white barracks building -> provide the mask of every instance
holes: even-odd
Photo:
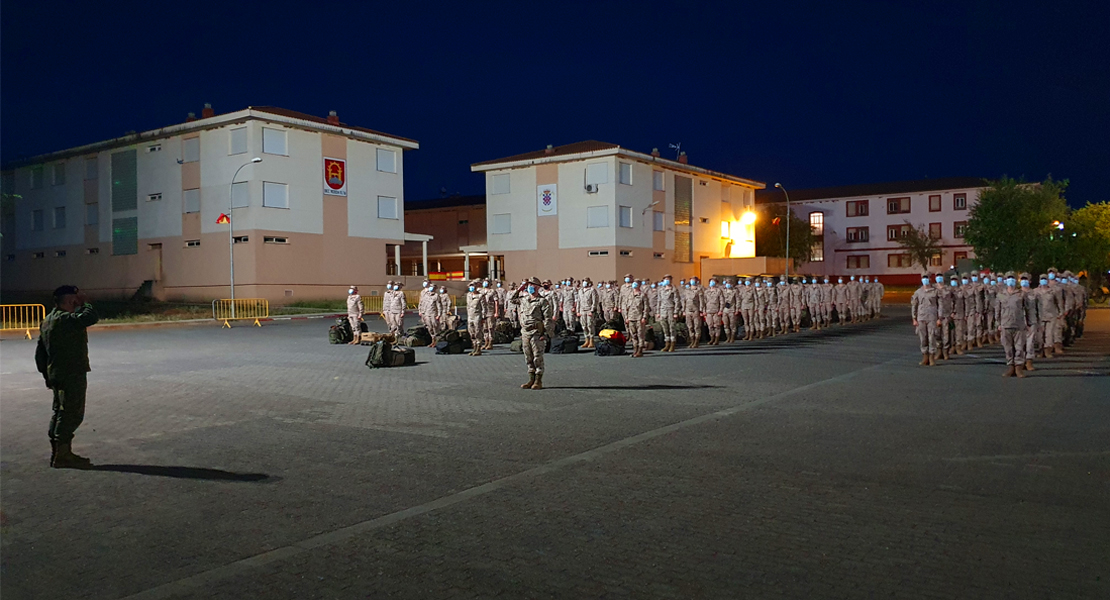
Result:
[[[387,277],[387,245],[404,244],[403,195],[403,151],[419,148],[414,140],[341,123],[334,112],[325,118],[272,107],[253,107],[217,116],[207,104],[200,119],[191,118],[180,124],[49,154],[3,167],[2,284],[6,296],[37,296],[70,282],[98,297],[129,297],[139,291],[161,300],[206,300],[229,297],[229,225],[217,222],[224,214],[233,214],[236,296],[282,301],[343,296],[348,285],[381,285]]]
[[[649,154],[632,151],[610,143],[586,141],[473,164],[471,170],[486,174],[486,246],[492,270],[513,281],[533,276],[554,281],[564,277],[618,280],[626,273],[657,280],[668,273],[677,278],[701,275],[702,260],[754,255],[754,227],[739,225],[743,215],[754,207],[754,191],[765,187],[764,183],[689,165],[683,152],[677,161],[661,158],[656,150]]]

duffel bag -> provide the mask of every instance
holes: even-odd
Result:
[[[380,340],[370,345],[369,353],[365,364],[370,368],[381,368],[393,366],[393,354],[391,345],[388,341]]]

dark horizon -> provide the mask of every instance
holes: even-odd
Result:
[[[268,104],[321,116],[335,109],[343,122],[418,140],[422,148],[405,155],[405,194],[408,201],[484,193],[481,175],[469,172],[472,163],[591,138],[647,153],[656,146],[667,157],[679,141],[694,165],[796,189],[953,177],[1069,179],[1068,202],[1074,207],[1110,199],[1110,113],[1110,3],[1075,0],[1055,4],[970,2],[959,6],[916,3],[855,2],[851,8],[803,2],[789,8],[720,6],[676,9],[674,4],[649,2],[632,5],[564,4],[547,12],[511,3],[490,4],[480,11],[453,4],[417,7],[361,4],[329,13],[300,4],[272,5],[265,12],[227,4],[173,16],[173,22],[154,22],[143,3],[63,4],[46,19],[36,4],[4,5],[2,25],[4,131],[0,144],[3,163],[182,122],[209,101],[218,114]],[[362,24],[366,35],[351,34]]]

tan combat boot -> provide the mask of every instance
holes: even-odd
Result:
[[[71,447],[71,443],[59,443],[55,443],[56,449],[55,454],[51,464],[53,468],[73,468],[80,469],[92,466],[91,460],[73,453]]]
[[[525,383],[521,385],[521,389],[531,389],[532,385],[535,383],[536,377],[534,373],[529,373],[529,380]]]
[[[1013,365],[1009,365],[1006,372],[1005,372],[1003,376],[1006,377],[1011,377],[1015,376],[1015,368]]]
[[[936,354],[932,354],[928,355],[928,362],[929,362],[928,366],[935,366],[936,362]]]
[[[1017,378],[1025,378],[1026,376],[1024,372],[1023,367],[1019,365],[1015,367],[1015,374]]]
[[[1031,359],[1027,359],[1024,364],[1024,367],[1025,371],[1030,372],[1035,371],[1035,369],[1033,363]]]
[[[481,348],[480,346],[475,348],[473,352],[472,351],[471,356],[481,356],[482,352],[482,346]]]
[[[536,374],[535,381],[531,387],[532,390],[539,390],[543,389],[542,380],[542,374]]]
[[[918,364],[921,366],[929,366],[929,355],[924,353],[922,355],[922,361]]]
[[[1063,344],[1058,342],[1054,344],[1053,349],[1054,354],[1057,356],[1063,355],[1064,351]]]

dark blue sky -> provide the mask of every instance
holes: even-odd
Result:
[[[406,154],[406,195],[410,200],[438,197],[441,186],[465,194],[483,192],[482,178],[468,171],[473,162],[585,139],[599,139],[644,152],[679,141],[693,164],[796,189],[928,177],[967,176],[1071,179],[1070,204],[1110,200],[1110,5],[1106,0],[806,2],[443,2],[189,2],[7,2],[0,11],[1,157],[6,161],[182,121],[210,101],[219,114],[251,105],[274,105],[322,116],[334,108],[345,122],[417,139],[423,148]]]

